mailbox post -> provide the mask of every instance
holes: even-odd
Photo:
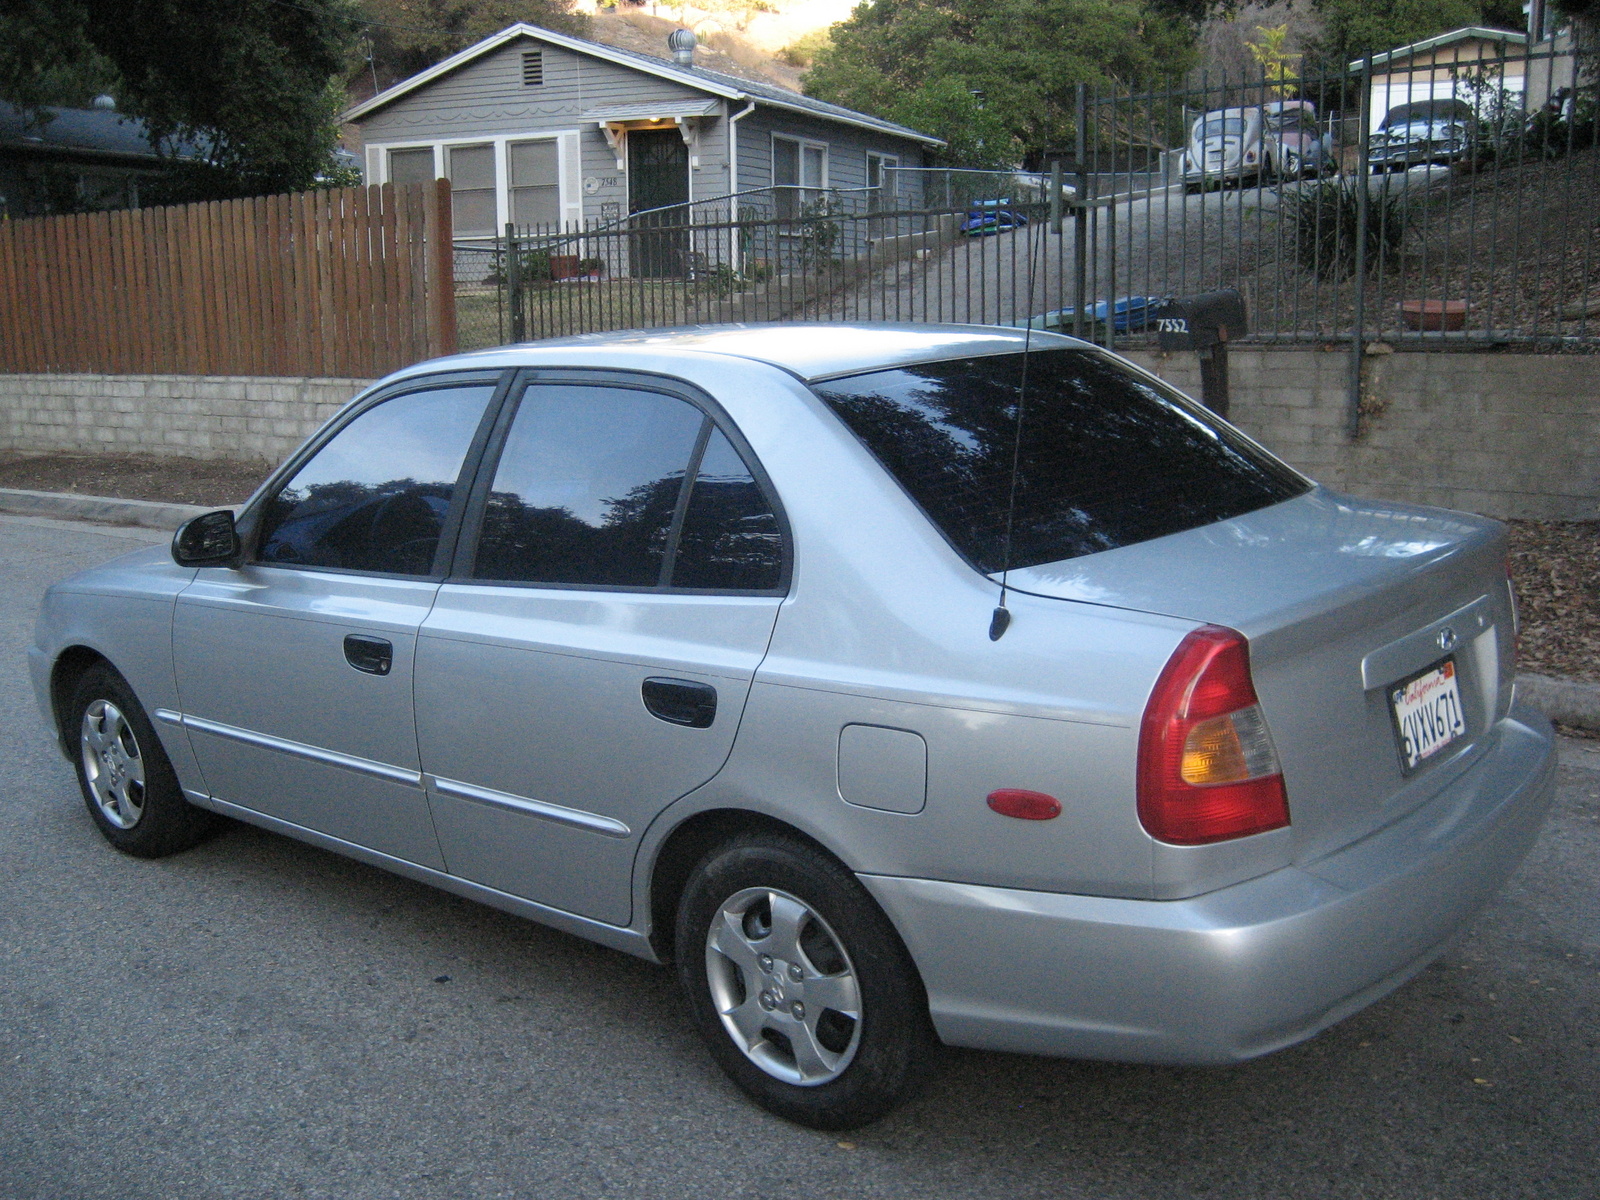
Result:
[[[1229,405],[1227,343],[1248,331],[1242,295],[1235,289],[1224,289],[1189,297],[1167,299],[1155,312],[1158,344],[1163,351],[1190,350],[1198,353],[1201,369],[1202,402],[1210,409],[1226,419]]]

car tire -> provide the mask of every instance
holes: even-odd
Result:
[[[71,746],[79,785],[93,822],[107,841],[122,852],[141,858],[156,858],[186,850],[212,834],[222,823],[220,818],[189,803],[150,721],[125,679],[104,663],[88,669],[78,681],[68,708],[66,733]]]
[[[768,1110],[800,1125],[823,1130],[850,1130],[880,1118],[914,1092],[938,1051],[924,989],[911,958],[887,917],[847,869],[809,842],[777,835],[741,835],[712,850],[692,871],[679,902],[676,927],[677,970],[694,1022],[720,1066],[747,1095]]]

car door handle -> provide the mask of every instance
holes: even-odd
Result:
[[[717,694],[714,688],[703,683],[669,678],[654,677],[644,680],[641,690],[646,709],[654,716],[669,723],[694,728],[708,728],[714,723],[717,706]]]
[[[387,639],[365,635],[349,634],[343,638],[344,655],[349,665],[360,671],[376,675],[387,675],[391,670],[393,658],[393,646]]]

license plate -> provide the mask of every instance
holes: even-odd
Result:
[[[1391,687],[1389,695],[1398,739],[1403,770],[1407,773],[1414,771],[1426,760],[1448,746],[1466,731],[1454,659],[1447,659]]]

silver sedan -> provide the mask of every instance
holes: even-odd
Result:
[[[881,1116],[925,1074],[935,1043],[1136,1062],[1229,1064],[1301,1041],[1403,983],[1439,954],[1518,865],[1551,801],[1554,765],[1549,725],[1513,701],[1514,621],[1501,526],[1467,514],[1357,500],[1317,486],[1204,409],[1113,354],[1049,333],[965,327],[818,324],[621,334],[504,348],[407,368],[352,400],[241,508],[191,521],[167,552],[137,552],[57,584],[46,596],[29,658],[41,708],[78,774],[90,816],[113,846],[144,857],[185,849],[232,816],[675,967],[692,1019],[733,1081],[770,1110],[818,1128],[848,1128]]]

